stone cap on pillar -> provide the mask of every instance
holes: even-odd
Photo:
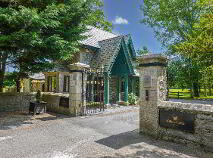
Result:
[[[71,71],[74,70],[89,70],[90,68],[90,66],[86,64],[78,62],[77,63],[71,64],[70,63],[69,67]]]
[[[142,67],[155,66],[161,66],[166,67],[167,65],[168,58],[166,56],[159,54],[147,54],[149,55],[144,55],[137,57],[138,65],[138,67]]]

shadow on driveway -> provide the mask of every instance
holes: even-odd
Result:
[[[101,144],[114,149],[119,149],[129,145],[138,143],[142,142],[143,139],[140,136],[137,131],[138,130],[133,130],[135,131],[131,131],[123,133],[117,135],[113,135],[109,137],[101,139],[95,142]]]
[[[34,124],[39,121],[48,121],[61,119],[68,118],[70,117],[64,115],[52,113],[46,113],[32,116],[31,114],[28,114],[28,112],[1,112],[0,115],[0,130],[5,130],[14,129],[20,127],[29,126]]]
[[[113,156],[107,156],[105,157],[112,158],[136,158],[140,157],[151,158],[183,158],[200,157],[211,158],[213,157],[213,153],[209,153],[205,152],[200,149],[194,149],[185,145],[181,144],[178,144],[161,140],[157,140],[150,137],[138,133],[138,130],[134,130],[116,135],[113,135],[106,138],[101,139],[95,142],[101,144],[119,151]],[[130,151],[130,153],[129,153],[125,151]]]

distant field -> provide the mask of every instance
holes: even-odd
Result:
[[[169,89],[169,98],[178,99],[178,91],[179,93],[179,99],[213,99],[213,96],[204,96],[204,89],[201,89],[200,97],[197,97],[191,98],[190,90],[188,89]],[[212,88],[212,92],[213,94],[213,90]],[[208,90],[207,91],[208,93]]]

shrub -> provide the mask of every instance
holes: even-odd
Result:
[[[138,100],[138,98],[134,93],[130,93],[128,96],[128,101],[130,105],[136,105]]]
[[[100,106],[100,102],[90,102],[92,103],[87,103],[87,107],[90,108],[99,108]]]

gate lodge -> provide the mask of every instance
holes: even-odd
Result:
[[[128,94],[131,93],[138,94],[138,90],[136,90],[136,82],[139,82],[139,77],[135,67],[136,67],[136,53],[134,49],[133,43],[130,35],[116,35],[112,33],[104,31],[100,29],[92,27],[89,27],[89,31],[84,34],[89,37],[81,42],[82,45],[79,52],[75,54],[71,62],[69,63],[61,63],[57,62],[55,67],[52,71],[48,72],[43,72],[45,79],[45,92],[49,92],[69,94],[69,108],[73,113],[77,114],[81,113],[82,107],[86,107],[86,102],[104,102],[104,105],[111,104],[124,104],[128,103]]]

